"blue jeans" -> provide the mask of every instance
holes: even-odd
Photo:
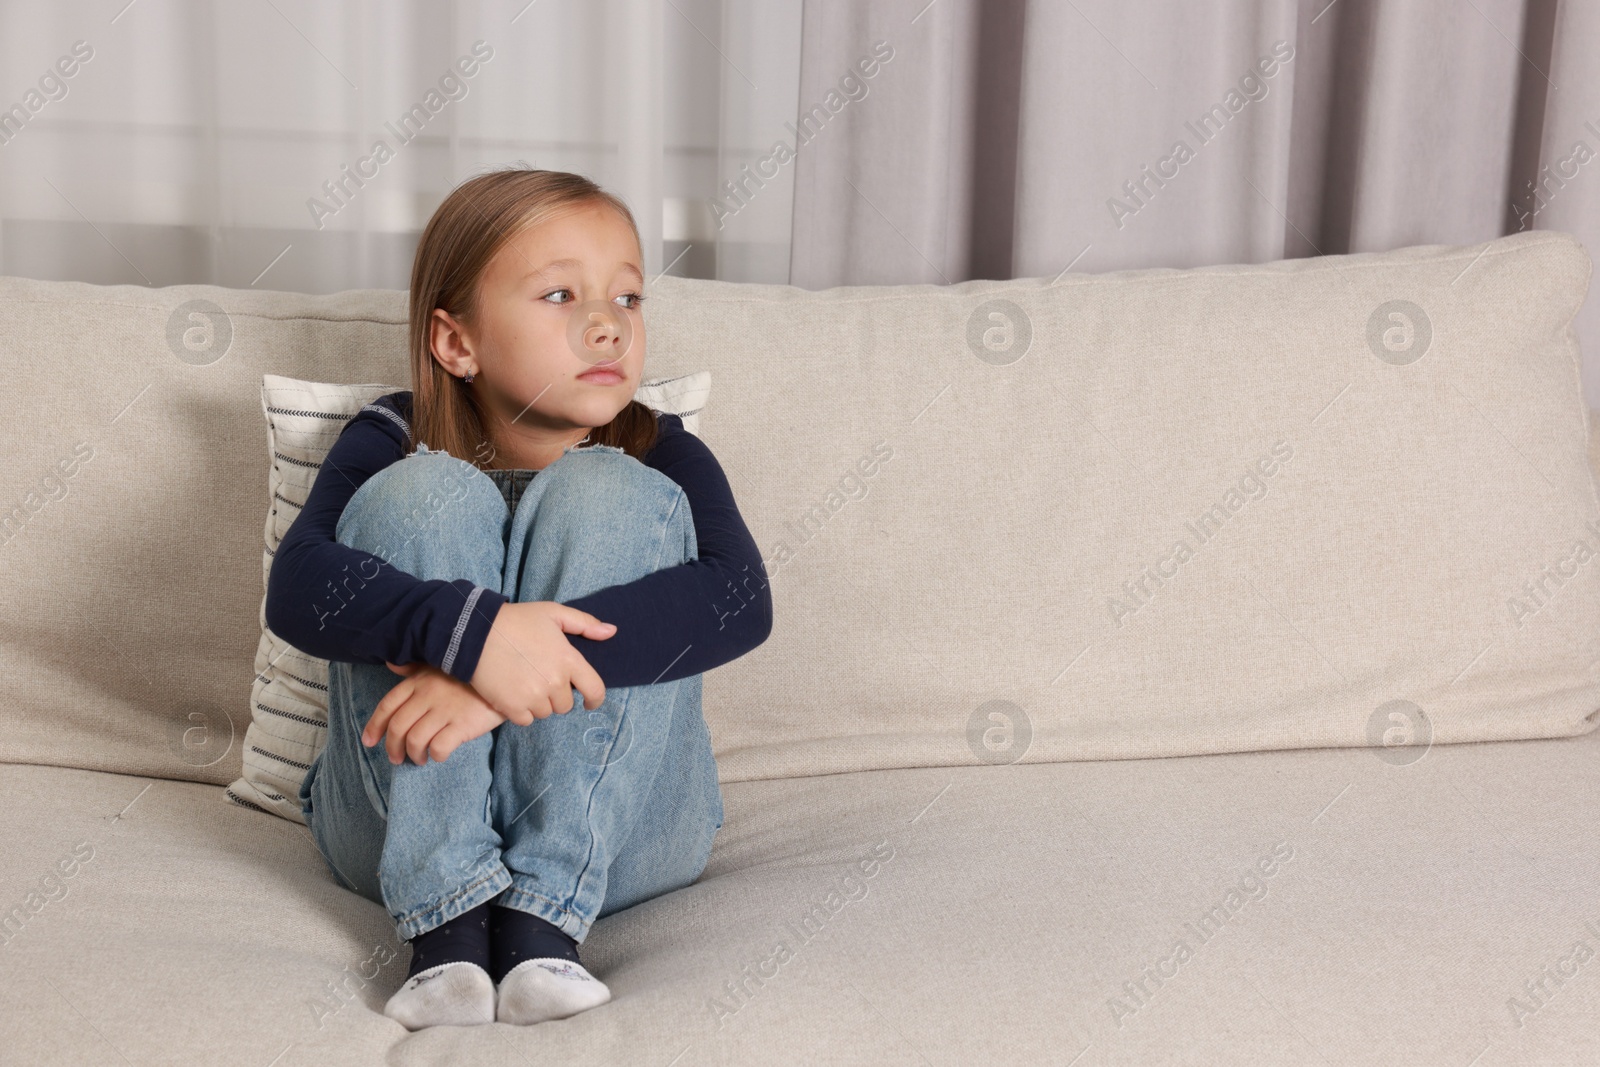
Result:
[[[575,687],[573,709],[521,726],[509,721],[454,750],[444,762],[390,764],[383,741],[368,750],[358,736],[383,696],[402,680],[386,666],[334,661],[329,666],[329,724],[326,744],[304,777],[298,796],[314,841],[338,884],[384,905],[405,941],[489,901],[539,916],[581,942],[595,919],[694,882],[704,868],[724,813],[710,738],[701,710],[701,675],[635,687],[608,687],[603,705],[588,711]],[[422,579],[468,579],[520,602],[565,601],[697,558],[697,543],[687,497],[673,480],[609,445],[570,448],[533,478],[512,513],[494,480],[469,462],[423,447],[375,474],[351,497],[337,527],[337,538]]]

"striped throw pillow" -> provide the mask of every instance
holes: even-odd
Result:
[[[279,638],[265,624],[265,594],[261,611],[262,634],[256,655],[250,718],[244,741],[242,775],[225,790],[229,801],[304,824],[298,798],[300,783],[325,742],[327,727],[327,660],[308,656]],[[399,385],[322,383],[269,374],[262,379],[262,405],[269,433],[269,507],[264,531],[263,594],[277,547],[306,500],[327,453],[349,420],[366,404],[380,396],[408,388]],[[653,409],[679,415],[688,431],[698,434],[700,412],[710,393],[710,371],[643,381],[633,397]]]

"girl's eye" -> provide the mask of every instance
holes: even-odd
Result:
[[[575,298],[570,289],[558,289],[544,295],[541,299],[558,305],[562,305],[573,302]],[[622,305],[629,310],[637,310],[642,303],[646,299],[643,295],[635,293],[624,293],[615,299],[620,300],[629,300],[633,302]],[[566,299],[552,300],[559,294],[565,295]]]

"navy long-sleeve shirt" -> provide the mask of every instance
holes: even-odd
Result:
[[[265,605],[266,623],[277,635],[306,654],[325,659],[372,664],[426,662],[470,684],[496,613],[511,598],[467,580],[419,579],[372,554],[337,542],[335,529],[347,503],[367,478],[410,453],[411,391],[377,397],[348,422],[330,450],[305,503],[273,556]],[[708,671],[753,650],[769,636],[772,623],[771,596],[758,548],[739,513],[725,475],[709,448],[673,414],[657,412],[659,437],[642,462],[668,476],[685,491],[696,535],[698,558],[564,602],[618,628],[602,641],[568,633],[569,642],[586,658],[608,688],[670,681]]]

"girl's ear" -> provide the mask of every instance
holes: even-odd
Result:
[[[473,350],[473,343],[460,323],[446,311],[437,307],[432,313],[429,323],[429,337],[430,349],[435,359],[451,374],[460,377],[477,368],[477,362]]]

